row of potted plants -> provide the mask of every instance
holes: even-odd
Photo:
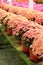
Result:
[[[38,36],[42,32],[43,27],[36,23],[36,22],[33,22],[33,21],[28,21],[27,19],[23,18],[22,19],[19,19],[20,18],[20,16],[15,16],[15,17],[14,16],[10,16],[11,14],[9,16],[7,12],[5,13],[5,15],[2,16],[3,13],[1,9],[1,15],[2,17],[0,19],[0,23],[5,26],[5,30],[7,34],[12,36],[15,37],[17,42],[18,42],[18,44],[21,44],[22,45],[22,50],[27,53],[28,52],[30,54],[30,57],[32,60],[37,61],[41,60],[37,56],[33,54],[33,52],[32,52],[32,48],[30,48],[30,46],[33,43],[34,40],[37,39]],[[8,16],[5,16],[5,15],[8,15]],[[13,29],[12,27],[14,27]],[[5,11],[4,12],[5,12]],[[7,13],[7,14],[6,13]],[[21,16],[22,17],[22,16]],[[7,20],[6,20],[7,19]],[[13,21],[13,22],[12,21]],[[19,41],[19,42],[18,41]],[[37,59],[38,59],[38,60]]]
[[[35,38],[29,38],[30,41],[27,41],[23,39],[21,39],[21,37],[20,32],[18,36],[13,36],[16,38],[17,44],[21,44],[22,46],[22,51],[26,53],[29,53],[30,55],[30,59],[36,62],[40,61],[40,59],[36,56],[34,55],[31,48],[29,47],[32,43],[34,39]],[[6,30],[8,35],[12,35],[12,30],[7,28]],[[28,39],[28,38],[27,37],[27,39]]]

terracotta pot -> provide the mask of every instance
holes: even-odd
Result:
[[[22,44],[21,41],[17,41],[18,44]]]
[[[30,59],[36,62],[40,61],[39,60],[39,58],[32,53],[32,50],[29,50],[30,55]]]
[[[29,48],[28,50],[23,44],[22,47],[22,51],[28,53],[29,52]]]
[[[6,33],[7,32],[7,28],[5,28]]]
[[[9,30],[7,27],[7,33],[8,35],[12,35],[12,30]]]

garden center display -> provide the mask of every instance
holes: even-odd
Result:
[[[23,65],[21,64],[26,65],[43,65],[43,2],[40,0],[36,1],[38,0],[31,0],[29,3],[27,0],[25,1],[19,2],[21,1],[15,0],[17,1],[12,0],[6,1],[8,0],[1,0],[0,3],[0,65]],[[31,7],[30,3],[34,6]]]

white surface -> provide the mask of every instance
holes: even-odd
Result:
[[[32,9],[33,9],[33,2],[34,4],[33,0],[29,0],[29,8]]]
[[[6,1],[10,4],[12,4],[12,0],[8,0]]]

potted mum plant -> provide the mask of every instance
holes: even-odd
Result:
[[[23,42],[22,47],[23,52],[24,52],[28,53],[29,51],[29,47],[33,42],[34,38],[29,38],[28,36],[23,38],[22,39],[22,44]]]

